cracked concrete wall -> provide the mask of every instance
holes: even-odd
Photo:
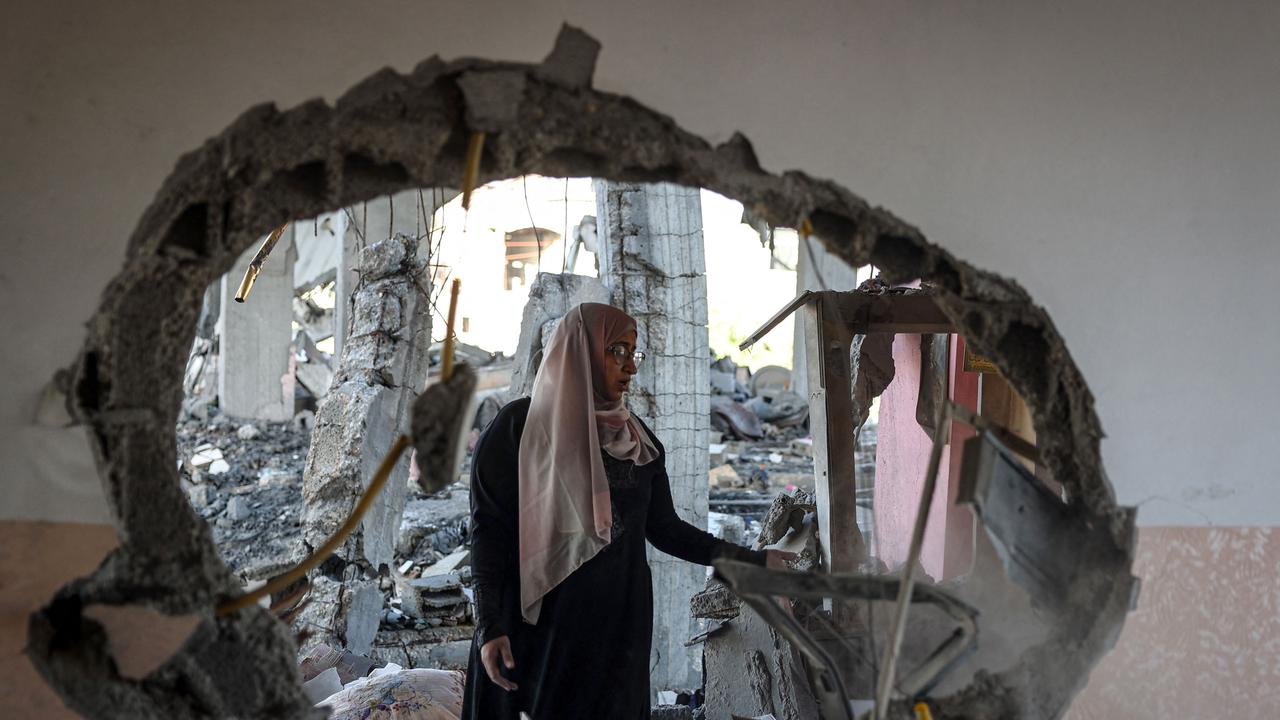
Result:
[[[892,283],[920,277],[938,287],[938,304],[981,354],[989,356],[1032,409],[1044,461],[1071,495],[1070,513],[1089,529],[1088,544],[1077,549],[1097,570],[1072,588],[1050,639],[1026,652],[1015,671],[987,676],[935,705],[950,716],[1057,716],[1084,682],[1089,668],[1114,642],[1131,598],[1127,572],[1132,558],[1133,510],[1117,506],[1099,460],[1101,431],[1091,394],[1048,315],[1018,284],[969,265],[926,240],[921,231],[836,184],[796,172],[774,175],[762,170],[752,145],[740,134],[715,147],[634,101],[588,88],[598,44],[569,31],[543,65],[428,59],[407,76],[383,70],[356,86],[332,106],[318,99],[282,113],[272,106],[252,107],[220,135],[182,158],[133,233],[125,266],[104,292],[74,369],[69,404],[86,427],[121,545],[92,576],[67,585],[31,619],[28,658],[71,706],[89,716],[109,716],[123,707],[134,717],[245,715],[300,716],[310,711],[295,682],[292,641],[286,628],[256,607],[215,619],[209,608],[239,589],[177,485],[173,427],[181,398],[181,378],[206,284],[226,271],[255,238],[283,222],[418,186],[440,186],[460,176],[467,132],[489,132],[479,181],[529,174],[594,176],[625,182],[673,182],[738,198],[773,225],[793,227],[807,219],[828,249],[854,266],[873,261]],[[113,669],[94,627],[80,612],[88,604],[137,599],[166,614],[200,613],[203,620],[184,648],[141,685],[122,681]]]
[[[647,422],[664,444],[674,507],[684,519],[699,527],[706,528],[709,486],[707,481],[710,404],[706,277],[699,188],[665,184],[622,183],[596,180],[600,276],[612,293],[612,303],[637,319],[639,348],[647,353],[628,396],[629,406]],[[703,588],[705,569],[649,549],[655,591],[651,681],[655,690],[692,688],[699,686],[700,652],[684,646],[697,631],[689,612],[689,599]]]

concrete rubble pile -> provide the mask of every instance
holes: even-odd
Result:
[[[690,641],[702,644],[706,703],[704,716],[709,720],[729,720],[733,717],[756,717],[770,714],[779,719],[817,718],[817,710],[800,657],[788,642],[724,585],[714,578],[708,578],[705,589],[691,600],[691,613],[708,624],[704,634]],[[780,493],[773,498],[752,546],[756,549],[772,548],[797,553],[790,567],[798,571],[814,571],[820,562],[815,519],[816,499],[811,490],[799,489],[792,494]]]
[[[772,504],[776,492],[813,487],[813,441],[808,433],[808,402],[790,390],[792,379],[791,371],[777,366],[766,366],[754,371],[723,357],[711,362],[711,442],[709,446],[709,504],[713,522],[721,522],[716,516],[738,516],[745,520],[748,537],[755,537],[760,531],[759,523]],[[876,422],[870,419],[863,425],[855,452],[859,476],[874,477],[876,443]]]
[[[333,533],[350,513],[359,494],[394,441],[407,428],[409,408],[426,379],[431,332],[430,304],[416,238],[399,235],[362,249],[360,281],[351,299],[352,321],[332,386],[318,409],[304,476],[303,553],[318,546]],[[299,619],[300,626],[312,631],[310,642],[336,642],[359,654],[369,651],[382,614],[381,569],[392,564],[400,519],[407,501],[409,460],[403,456],[358,529],[312,582],[311,601]]]
[[[188,417],[176,426],[179,480],[195,512],[210,524],[216,546],[227,565],[245,581],[264,580],[287,566],[300,534],[302,469],[310,438],[310,431],[293,423],[246,422],[228,417],[211,406],[205,420]]]

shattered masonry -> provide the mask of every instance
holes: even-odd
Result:
[[[833,183],[799,173],[767,174],[743,135],[715,147],[633,100],[589,87],[599,44],[580,31],[566,27],[545,63],[534,65],[470,59],[447,63],[433,56],[405,75],[384,68],[353,88],[332,105],[317,99],[283,112],[270,103],[250,108],[219,136],[180,159],[131,237],[125,266],[105,290],[75,368],[70,405],[87,428],[122,544],[93,575],[67,585],[32,619],[28,654],[37,669],[73,710],[90,717],[304,716],[311,709],[295,680],[295,648],[288,629],[258,608],[215,619],[209,609],[240,587],[216,554],[209,530],[192,511],[178,483],[173,430],[182,398],[182,378],[205,288],[260,236],[280,224],[411,187],[453,187],[462,173],[463,139],[471,131],[488,131],[479,183],[532,173],[699,186],[739,200],[773,226],[796,227],[806,218],[827,249],[853,266],[874,263],[890,282],[919,278],[937,287],[939,305],[977,352],[992,359],[1031,409],[1043,459],[1113,559],[1065,599],[1076,622],[1058,628],[1011,673],[979,676],[969,687],[935,702],[935,713],[947,717],[1056,717],[1085,682],[1089,668],[1115,643],[1129,604],[1127,574],[1133,557],[1133,509],[1117,507],[1100,459],[1101,429],[1089,390],[1047,314],[1014,282],[974,268],[928,242],[916,228]],[[202,612],[205,619],[181,651],[141,685],[117,677],[96,626],[79,608],[132,600],[171,614]]]
[[[360,257],[360,279],[352,299],[352,321],[332,386],[319,405],[303,483],[303,536],[307,552],[319,546],[341,525],[394,440],[408,430],[411,407],[427,376],[431,331],[430,286],[418,254],[418,240],[402,235],[364,247]],[[329,577],[318,577],[311,592],[312,601],[299,619],[299,628],[310,631],[307,647],[320,643],[337,644],[357,654],[367,654],[377,632],[384,600],[379,585],[379,571],[392,565],[399,527],[408,495],[408,456],[404,456],[361,524],[337,555],[345,562],[337,566],[331,561],[325,564]]]

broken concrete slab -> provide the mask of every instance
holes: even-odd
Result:
[[[422,577],[429,577],[439,575],[446,575],[457,572],[461,567],[470,563],[470,550],[466,548],[462,548],[448,555],[439,561],[424,569],[422,573]]]
[[[745,406],[723,395],[712,395],[709,401],[711,426],[723,432],[729,433],[739,439],[747,439],[758,440],[764,436],[764,430],[759,418]]]
[[[539,77],[569,88],[590,88],[593,77],[597,58],[601,48],[600,42],[575,26],[564,24],[557,36],[553,50],[534,71]]]
[[[417,619],[435,618],[461,620],[469,615],[469,600],[464,592],[460,576],[454,573],[409,578],[397,573],[393,577],[397,596],[400,601],[400,608],[407,616]]]
[[[393,662],[407,668],[433,668],[447,670],[466,670],[470,658],[471,638],[475,628],[469,626],[448,626],[421,630],[381,631],[369,655],[379,662],[388,663]]]
[[[726,464],[713,468],[708,471],[708,475],[709,481],[712,486],[724,488],[740,487],[745,484],[734,468],[730,465]]]
[[[752,717],[767,714],[786,720],[800,720],[819,717],[817,706],[810,692],[800,656],[791,647],[789,642],[775,631],[749,607],[744,606],[720,631],[708,637],[704,649],[706,720],[731,720],[734,716]]]
[[[585,302],[610,303],[610,292],[599,279],[580,275],[547,273],[538,274],[530,287],[528,300],[523,312],[508,396],[513,399],[530,395],[545,343],[550,337],[549,331],[544,329],[549,322],[558,321],[570,308]]]
[[[376,580],[361,577],[352,569],[342,580],[320,575],[312,580],[312,587],[307,596],[309,603],[300,614],[295,624],[312,632],[302,647],[304,651],[319,645],[337,642],[338,646],[360,655],[367,655],[378,630],[383,604],[383,596]]]
[[[295,370],[297,381],[303,387],[315,398],[320,399],[326,395],[332,382],[333,372],[322,362],[313,362],[297,363]]]

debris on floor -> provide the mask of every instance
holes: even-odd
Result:
[[[302,468],[310,440],[310,432],[293,424],[258,421],[249,426],[218,413],[216,407],[205,408],[206,421],[193,416],[179,423],[176,430],[181,482],[196,512],[210,524],[216,545],[229,567],[246,581],[265,579],[290,564],[300,532]],[[244,439],[243,428],[254,427],[251,439]]]
[[[311,594],[313,604],[341,603],[375,609],[370,625],[347,629],[363,655],[329,645],[311,646],[300,662],[311,695],[335,698],[379,665],[464,671],[469,659],[474,622],[468,549],[470,506],[469,484],[465,464],[458,481],[428,496],[411,484],[393,549],[393,558],[372,581],[361,579],[341,593],[339,581],[318,577]],[[729,407],[729,419],[722,432],[711,432],[708,529],[718,537],[744,546],[758,540],[801,553],[797,569],[811,567],[817,560],[812,513],[813,451],[807,428],[807,408],[789,389],[790,375],[784,368],[766,368],[754,373],[723,358],[714,364],[712,378],[714,407]],[[301,557],[301,486],[311,433],[310,422],[245,422],[223,416],[213,404],[187,414],[178,426],[180,471],[194,509],[210,523],[218,546],[229,566],[245,581],[265,580]],[[770,631],[764,623],[743,617],[744,607],[725,587],[713,584],[693,600],[693,614],[708,621],[700,641],[710,648],[747,644],[759,650]],[[782,710],[780,692],[797,692],[782,675],[794,660],[763,655],[755,661],[767,673],[774,702],[736,709],[753,713]],[[708,711],[700,692],[654,707],[654,717],[704,717]],[[477,413],[478,431],[506,400],[505,388],[492,388]],[[707,662],[708,678],[718,676],[729,656],[712,651]],[[874,463],[874,430],[869,445],[859,448],[861,463]]]

